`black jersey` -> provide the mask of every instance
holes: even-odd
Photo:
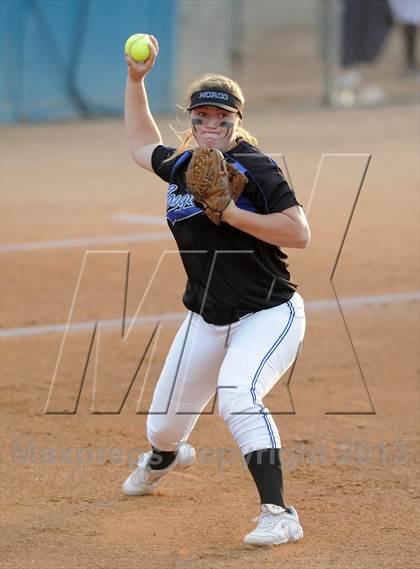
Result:
[[[225,325],[236,321],[244,315],[279,305],[288,301],[298,287],[290,281],[290,275],[287,269],[287,255],[278,247],[262,241],[226,223],[216,225],[208,219],[201,208],[196,206],[185,184],[185,173],[191,154],[187,153],[165,162],[174,152],[174,148],[158,145],[152,153],[152,166],[156,174],[169,184],[167,199],[167,218],[169,227],[176,241],[188,279],[183,299],[184,304],[189,310],[201,314],[206,322],[217,325]],[[241,208],[263,214],[279,212],[299,204],[276,162],[249,143],[241,141],[236,147],[224,154],[226,160],[232,163],[237,162],[244,167],[249,180],[237,205]]]

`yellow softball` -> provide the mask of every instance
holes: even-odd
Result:
[[[128,39],[126,45],[129,42],[128,51],[133,59],[138,62],[144,62],[149,58],[150,54],[150,42],[148,34],[136,34]],[[133,38],[131,42],[130,43],[131,38]]]
[[[138,39],[144,35],[145,34],[137,33],[132,35],[127,39],[127,40],[125,44],[125,50],[124,48],[125,54],[131,53],[130,52],[130,50],[133,43]]]

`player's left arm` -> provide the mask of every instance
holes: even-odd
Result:
[[[306,248],[310,240],[310,228],[302,207],[297,205],[286,209],[281,212],[264,215],[243,210],[237,206],[232,200],[226,209],[223,214],[222,220],[227,223],[263,241],[280,247],[297,248]]]

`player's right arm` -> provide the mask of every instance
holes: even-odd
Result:
[[[128,69],[125,97],[125,126],[130,150],[133,158],[137,164],[146,169],[153,172],[151,160],[152,154],[157,145],[162,143],[160,132],[150,110],[146,91],[144,83],[144,79],[147,74],[152,68],[159,50],[158,43],[156,39],[151,34],[150,39],[151,43],[150,48],[151,54],[148,60],[144,62],[137,62],[127,53],[125,57],[127,63]]]

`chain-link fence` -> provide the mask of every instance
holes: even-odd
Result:
[[[418,98],[419,88],[418,48],[417,40],[420,17],[420,0],[323,0],[320,4],[320,24],[321,52],[324,63],[323,84],[323,98],[326,103],[336,106],[373,105],[388,102],[410,101]]]
[[[420,12],[420,0],[319,0],[292,2],[288,0],[262,4],[243,0],[236,0],[233,7],[235,15],[232,26],[234,75],[240,82],[248,97],[248,103],[257,107],[263,105],[268,108],[272,105],[315,106],[322,104],[342,107],[418,101],[419,93],[418,41]],[[270,18],[265,18],[265,26],[255,23],[258,10],[270,12]]]

